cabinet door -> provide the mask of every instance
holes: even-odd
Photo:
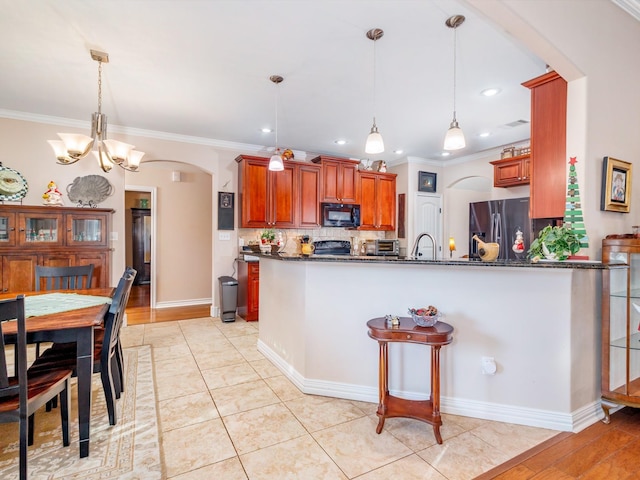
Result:
[[[103,213],[86,213],[71,214],[66,214],[66,242],[67,246],[108,246],[108,224],[109,214]]]
[[[490,162],[494,167],[494,187],[508,187],[529,184],[529,156],[525,158],[521,157]]]
[[[69,254],[61,253],[53,253],[51,254],[46,254],[42,255],[39,264],[43,266],[52,267],[66,267],[74,265],[74,256]]]
[[[38,262],[38,255],[6,255],[2,257],[2,288],[3,292],[23,292],[35,290],[35,268]]]
[[[296,210],[295,205],[297,186],[297,180],[295,172],[295,166],[285,162],[284,170],[275,172],[269,171],[269,194],[270,200],[269,204],[268,223],[270,227],[293,228],[296,226],[295,219],[295,214]]]
[[[74,256],[74,265],[83,265],[94,264],[94,269],[91,287],[94,288],[108,287],[110,283],[109,254],[104,252],[87,252],[85,253],[79,253]]]
[[[320,212],[319,208],[320,200],[320,190],[321,186],[320,182],[321,170],[319,166],[313,165],[297,165],[299,182],[298,180],[297,199],[294,199],[294,203],[298,205],[299,209],[296,225],[300,227],[305,228],[316,228],[320,227]]]
[[[357,187],[358,181],[358,163],[329,159],[322,159],[322,194],[323,202],[332,203],[340,203],[353,204],[357,203],[358,193]]]
[[[63,222],[63,213],[18,213],[18,235],[17,244],[23,246],[48,245],[56,246],[63,245],[64,239],[62,234]]]
[[[0,247],[10,247],[16,245],[16,222],[14,213],[4,212],[0,212]]]
[[[242,228],[260,228],[267,227],[269,222],[268,193],[268,160],[248,159],[243,159],[239,165],[239,180],[240,202],[241,206],[240,213],[240,224]]]
[[[566,136],[567,82],[555,72],[551,72],[523,84],[531,90],[531,168],[530,213],[531,218],[563,218],[566,205],[567,179]]]
[[[360,206],[361,222],[359,230],[377,230],[376,188],[376,175],[372,173],[366,173],[360,172]]]
[[[251,262],[248,267],[249,271],[248,278],[248,311],[246,320],[258,320],[259,316],[259,262]]]
[[[379,176],[378,180],[377,197],[376,202],[379,210],[378,223],[378,229],[386,231],[394,231],[396,227],[396,178],[388,176]]]

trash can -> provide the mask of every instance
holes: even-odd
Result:
[[[237,305],[238,287],[238,281],[232,277],[228,276],[222,276],[218,278],[219,282],[220,300],[220,317],[223,322],[231,322],[235,321]]]

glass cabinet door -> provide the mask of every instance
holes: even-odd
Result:
[[[62,239],[60,234],[60,230],[62,222],[62,214],[28,214],[19,214],[19,232],[18,243],[23,245],[27,244],[32,245],[36,243],[43,244],[62,244]]]
[[[67,245],[107,245],[106,230],[106,216],[99,214],[91,215],[87,214],[67,215]]]
[[[609,300],[610,304],[609,327],[608,332],[603,332],[608,337],[607,342],[609,347],[608,390],[615,395],[622,395],[628,397],[637,397],[640,402],[640,253],[628,251],[611,253],[610,262],[614,263],[623,262],[628,264],[630,268],[620,268],[610,270],[610,291]]]
[[[0,246],[15,246],[15,214],[11,213],[0,213]]]

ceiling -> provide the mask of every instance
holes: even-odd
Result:
[[[275,129],[276,95],[278,99],[278,145],[300,153],[309,152],[393,162],[406,155],[442,161],[442,143],[453,113],[453,31],[444,25],[447,17],[462,13],[467,21],[457,29],[457,118],[467,140],[467,148],[451,153],[450,159],[529,139],[529,91],[520,84],[545,72],[545,62],[456,0],[301,0],[281,1],[243,0],[147,0],[125,1],[67,0],[0,0],[0,65],[0,116],[87,127],[92,112],[97,110],[97,63],[90,58],[90,48],[109,53],[109,63],[103,66],[103,113],[108,114],[110,130],[225,146],[266,154],[276,143],[275,133],[262,133],[263,126]],[[385,144],[385,153],[369,156],[363,151],[374,113]],[[374,102],[374,44],[365,33],[375,27],[383,29],[385,34],[375,45],[375,107]],[[490,86],[502,89],[498,95],[488,98],[479,93]],[[285,79],[277,88],[268,78],[277,73]],[[148,152],[148,159],[161,158],[162,152]],[[346,140],[345,146],[334,143],[338,139]]]

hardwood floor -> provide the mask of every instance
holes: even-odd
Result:
[[[128,325],[135,325],[196,318],[210,316],[210,305],[203,305],[158,309],[150,309],[150,285],[141,285],[132,287],[126,310]]]
[[[503,480],[565,480],[578,479],[601,480],[625,480],[640,479],[640,410],[628,406],[612,414],[610,425],[599,422],[576,434],[567,432],[562,433],[497,467],[477,477],[476,480],[498,479]]]

